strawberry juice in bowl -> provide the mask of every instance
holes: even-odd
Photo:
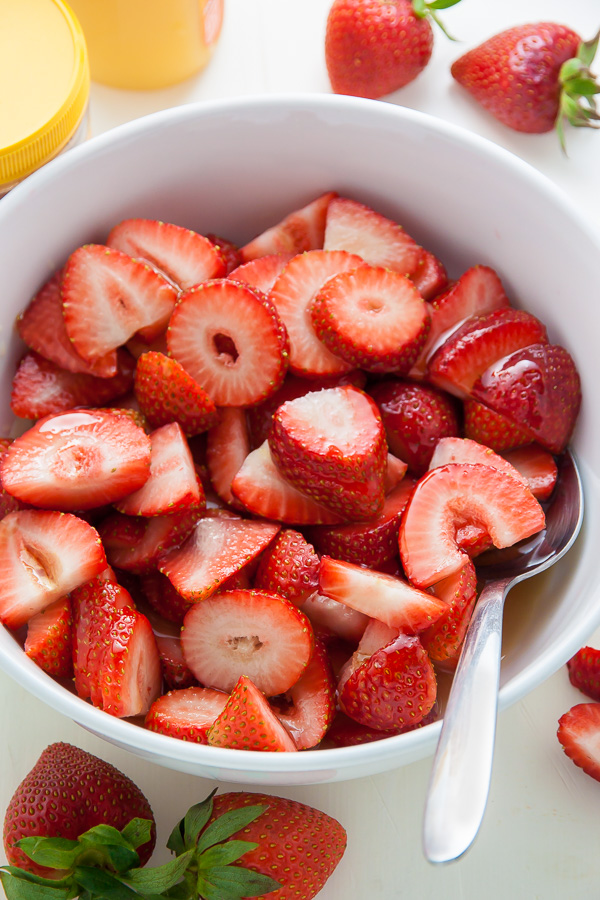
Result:
[[[294,96],[194,105],[149,116],[108,133],[45,167],[4,199],[0,208],[0,267],[4,283],[3,436],[15,435],[15,419],[9,407],[11,382],[24,347],[14,333],[14,320],[48,278],[82,244],[103,244],[116,223],[135,218],[164,221],[205,234],[222,235],[241,247],[292,212],[332,190],[403,226],[415,241],[443,262],[453,280],[475,265],[491,267],[499,276],[512,304],[541,319],[551,342],[565,347],[575,361],[582,383],[583,407],[572,441],[581,470],[587,499],[586,523],[577,544],[560,565],[511,593],[506,612],[507,627],[500,702],[504,707],[521,698],[568,660],[599,622],[593,553],[599,526],[595,501],[599,415],[586,401],[598,376],[591,329],[583,328],[598,278],[594,261],[599,248],[595,237],[557,190],[536,171],[493,145],[419,113],[385,104],[333,96]],[[236,752],[228,747],[198,745],[143,728],[143,718],[125,719],[98,709],[43,672],[26,655],[8,628],[0,630],[0,662],[5,670],[41,699],[107,740],[173,769],[244,783],[297,784],[346,779],[381,772],[431,754],[439,734],[439,721],[400,735],[359,745],[290,753]]]

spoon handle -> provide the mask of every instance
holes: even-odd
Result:
[[[496,724],[501,653],[502,610],[511,578],[489,583],[482,591],[471,620],[453,682],[432,769],[424,816],[423,847],[426,858],[433,863],[449,862],[461,856],[468,848],[477,834],[484,814],[490,783]]]

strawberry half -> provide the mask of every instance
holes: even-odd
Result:
[[[572,708],[559,719],[559,725],[557,736],[566,755],[579,767],[594,779],[600,781],[600,703],[580,703]]]
[[[254,583],[255,589],[276,593],[301,606],[307,598],[317,590],[320,561],[311,544],[297,531],[290,529],[283,529],[260,557]]]
[[[123,252],[130,256],[148,263],[182,291],[209,279],[226,275],[226,264],[222,253],[209,239],[191,230],[172,224],[153,220],[136,218],[124,220],[112,229],[107,238],[107,246]]]
[[[266,294],[270,292],[277,278],[295,254],[289,253],[274,253],[254,259],[239,266],[229,273],[230,280],[239,281],[257,289]]]
[[[329,205],[323,246],[325,250],[342,250],[359,256],[362,260],[370,265],[386,268],[403,275],[415,275],[423,258],[423,250],[398,224],[359,202],[343,197],[336,197]]]
[[[254,288],[222,278],[202,284],[182,294],[170,322],[167,335],[169,352],[206,391],[217,406],[246,406],[261,402],[278,388],[285,376],[288,362],[289,345],[286,331],[272,303]]]
[[[23,510],[8,514],[0,522],[0,619],[8,628],[15,629],[81,584],[99,574],[106,566],[106,557],[97,531],[86,522],[73,515],[41,510]]]
[[[433,254],[427,250],[423,250],[421,261],[417,269],[410,277],[421,296],[427,301],[431,301],[448,286],[448,277],[447,272],[442,262]]]
[[[407,504],[400,527],[399,544],[403,566],[410,581],[421,588],[426,588],[461,569],[467,560],[467,555],[457,546],[456,533],[460,526],[471,523],[482,525],[487,531],[496,547],[501,548],[509,546],[543,529],[545,522],[543,510],[528,488],[515,478],[490,466],[478,464],[450,464],[433,469],[418,482]]]
[[[298,681],[312,656],[314,642],[312,629],[306,616],[291,602],[275,594],[246,590],[235,590],[217,594],[193,605],[185,616],[182,633],[182,645],[186,662],[200,683],[220,690],[231,691],[240,677],[245,673],[261,692],[270,697],[285,693]]]
[[[321,641],[316,640],[313,654],[304,672],[296,683],[286,694],[284,700],[287,705],[286,710],[277,712],[278,717],[292,737],[297,750],[309,749],[320,743],[334,718],[336,706],[335,699],[336,684],[326,650]]]
[[[233,480],[241,468],[250,451],[250,444],[245,409],[236,407],[224,407],[219,410],[218,421],[207,433],[206,462],[212,487],[220,498],[227,504],[240,508],[241,504],[233,494],[231,488]]]
[[[466,632],[477,598],[477,578],[473,563],[469,561],[456,573],[439,582],[431,589],[436,597],[448,603],[448,608],[436,622],[420,634],[421,641],[430,658],[437,663],[456,662],[458,658]]]
[[[114,502],[139,489],[148,479],[150,472],[150,439],[128,416],[114,415],[99,409],[76,409],[43,418],[11,444],[2,460],[1,476],[4,489],[21,501],[37,506],[62,510],[84,510]]]
[[[165,279],[144,263],[134,260],[126,254],[102,245],[87,245],[75,251],[68,259],[64,270],[61,289],[64,319],[68,336],[77,352],[88,362],[93,363],[123,344],[138,331],[144,339],[152,340],[164,331],[174,307],[177,296],[175,288]]]
[[[391,270],[380,267],[362,265],[356,269],[343,272],[329,279],[315,294],[310,307],[312,325],[317,335],[333,354],[345,360],[353,366],[377,373],[396,372],[401,375],[407,373],[419,355],[429,329],[429,314],[421,296],[409,279]]]
[[[531,435],[528,430],[513,423],[504,416],[473,400],[465,400],[464,405],[464,432],[466,437],[485,445],[500,453],[531,443]]]
[[[283,253],[297,254],[322,248],[324,236],[327,211],[331,201],[336,196],[334,192],[326,192],[305,206],[289,214],[277,224],[267,229],[240,249],[240,254],[244,262],[268,255]]]
[[[159,570],[167,576],[179,593],[186,599],[196,602],[208,598],[229,578],[262,552],[274,538],[280,529],[278,524],[245,520],[234,516],[228,517],[201,518],[182,546],[168,552],[161,558]]]
[[[377,514],[383,507],[385,486],[384,481],[387,462],[387,448],[383,426],[376,405],[366,394],[347,385],[311,393],[283,404],[274,415],[269,444],[273,459],[285,479],[347,520],[363,520]]]
[[[247,676],[240,676],[223,710],[207,732],[208,742],[211,745],[247,751],[278,752],[293,751],[297,749],[291,737],[279,720],[263,694],[257,688]]]
[[[227,693],[197,686],[192,686],[187,688],[172,690],[155,700],[145,718],[145,725],[149,730],[179,739],[201,744],[208,744],[207,732],[223,710],[229,698]]]
[[[568,661],[567,666],[571,684],[592,699],[600,702],[600,650],[587,646],[582,648]]]
[[[152,427],[156,428],[176,421],[187,436],[193,436],[210,428],[217,421],[217,411],[213,401],[206,392],[185,370],[178,362],[157,351],[148,351],[139,357],[135,371],[134,391],[141,410]]]
[[[27,353],[20,363],[12,383],[10,407],[16,416],[29,419],[37,419],[77,407],[108,404],[130,392],[133,382],[134,361],[124,349],[117,352],[117,374],[109,378],[102,378],[92,375],[66,371],[34,352]]]
[[[25,654],[47,673],[54,677],[73,678],[72,638],[72,623],[71,604],[68,597],[62,597],[52,603],[42,611],[33,616],[27,623],[27,633],[24,646]]]

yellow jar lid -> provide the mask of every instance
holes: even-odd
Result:
[[[70,8],[60,0],[0,0],[0,160],[0,185],[18,181],[55,156],[68,142],[77,129],[86,109],[89,96],[89,69],[86,46],[81,26]]]

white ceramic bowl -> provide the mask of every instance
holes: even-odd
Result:
[[[579,540],[564,562],[513,592],[509,598],[500,702],[503,708],[524,696],[565,663],[600,622],[600,588],[596,569],[600,535],[600,404],[592,402],[600,380],[600,358],[594,321],[600,289],[600,243],[558,191],[539,173],[497,146],[430,117],[385,103],[326,95],[261,98],[186,106],[140,119],[97,138],[44,167],[0,202],[1,435],[13,424],[8,405],[10,382],[21,347],[14,336],[13,320],[39,286],[73,249],[87,241],[102,242],[111,226],[127,216],[157,218],[245,242],[288,212],[330,188],[351,196],[404,224],[411,236],[440,256],[455,276],[474,263],[490,264],[500,273],[510,297],[543,320],[553,341],[562,343],[573,353],[582,376],[584,400],[574,444],[581,467],[587,502],[586,520]],[[226,781],[273,785],[313,783],[354,778],[399,767],[433,752],[441,728],[439,722],[408,734],[357,747],[288,754],[245,752],[194,745],[159,735],[96,710],[50,679],[26,657],[11,635],[0,626],[0,666],[29,691],[96,734],[143,757],[178,770]]]

